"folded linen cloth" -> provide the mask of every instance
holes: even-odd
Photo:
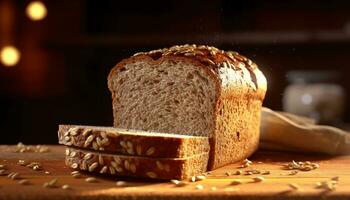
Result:
[[[322,153],[333,155],[350,154],[350,133],[334,127],[322,125],[317,125],[313,119],[282,112],[277,112],[265,107],[262,108],[261,126],[260,131],[261,131],[259,148],[269,150],[290,151],[299,152]]]

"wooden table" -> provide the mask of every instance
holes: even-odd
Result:
[[[0,176],[0,199],[8,200],[13,199],[121,199],[218,199],[336,199],[350,199],[350,156],[331,157],[318,155],[312,155],[290,154],[278,152],[258,152],[251,159],[254,163],[247,169],[268,170],[272,173],[268,175],[262,175],[266,180],[257,184],[251,180],[257,175],[233,175],[227,176],[225,172],[235,172],[240,164],[240,163],[230,165],[214,171],[205,180],[193,183],[183,187],[176,187],[169,182],[163,182],[129,179],[98,177],[98,182],[94,183],[87,183],[84,178],[73,178],[71,175],[71,170],[64,165],[64,148],[60,146],[49,146],[51,152],[45,153],[34,153],[30,152],[22,153],[14,153],[15,146],[0,146],[0,164],[5,164],[7,168],[7,172],[19,172],[22,178],[30,180],[31,185],[22,185],[18,184],[18,180],[13,180],[5,176]],[[295,175],[289,175],[290,171],[283,170],[281,165],[292,160],[301,161],[310,161],[319,163],[320,167],[318,169],[306,172],[300,172]],[[339,186],[333,191],[314,188],[317,182],[330,180],[333,176],[339,176]],[[24,159],[31,162],[36,161],[40,162],[43,166],[43,170],[35,171],[30,168],[17,164],[19,159]],[[59,187],[53,188],[44,188],[43,184],[57,177]],[[118,188],[115,184],[116,180],[122,180],[127,181],[127,186]],[[292,190],[287,184],[294,183],[300,185],[300,190],[296,191]],[[235,179],[239,179],[244,183],[233,187],[229,184]],[[72,189],[64,190],[60,187],[64,184],[69,184]],[[199,184],[203,185],[205,189],[199,190],[194,188]],[[84,174],[84,177],[88,177],[92,174]],[[45,175],[45,170],[51,173]],[[211,188],[216,186],[216,191]]]

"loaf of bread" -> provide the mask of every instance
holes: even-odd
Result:
[[[226,52],[210,46],[182,45],[143,53],[139,53],[118,63],[111,71],[108,78],[108,87],[111,92],[113,101],[114,126],[120,128],[182,134],[184,135],[203,136],[211,138],[211,147],[209,168],[213,169],[246,158],[258,148],[260,116],[261,108],[267,87],[266,79],[255,63],[236,52]]]
[[[67,147],[66,150],[66,156],[65,161],[66,165],[72,168],[90,172],[117,176],[140,177],[158,179],[186,179],[192,177],[190,176],[201,174],[207,170],[208,157],[209,157],[208,153],[204,153],[185,158],[154,158],[135,156],[129,156],[110,154],[103,153]]]
[[[121,129],[110,127],[85,126],[77,125],[59,125],[58,135],[59,143],[64,145],[69,146],[93,150],[108,153],[127,155],[143,156],[159,158],[182,158],[204,153],[208,153],[210,149],[208,137],[173,134],[165,134],[134,130]]]

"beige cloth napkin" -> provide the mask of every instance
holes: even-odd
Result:
[[[319,153],[324,153],[332,155],[350,154],[350,133],[334,127],[315,124],[315,121],[311,119],[287,113],[274,111],[265,107],[262,109],[261,126],[260,130],[261,132],[259,149],[302,152]]]

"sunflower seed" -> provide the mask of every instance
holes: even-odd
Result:
[[[99,146],[97,142],[92,142],[92,146],[94,150],[99,150]]]
[[[154,154],[154,153],[156,149],[154,147],[151,147],[146,151],[146,155],[149,156],[153,154]]]
[[[160,161],[156,161],[157,168],[161,170],[165,169],[164,168],[161,162]]]
[[[5,169],[6,167],[6,165],[2,164],[0,164],[0,169]]]
[[[48,185],[51,187],[55,187],[58,181],[56,178],[54,179],[52,179],[52,180],[48,182]]]
[[[69,185],[65,184],[66,185],[62,185],[62,189],[64,190],[68,190],[71,189]]]
[[[28,165],[26,164],[28,163],[24,160],[18,160],[18,164],[22,166]]]
[[[93,177],[89,177],[85,179],[86,182],[91,183],[96,183],[97,181],[97,179]]]
[[[206,177],[202,175],[199,175],[195,177],[196,182],[197,181],[201,181],[206,179]]]
[[[85,138],[88,134],[90,134],[92,130],[90,129],[85,129],[82,134]]]
[[[109,168],[110,174],[114,175],[116,173],[115,168],[114,168],[111,166],[109,166]]]
[[[103,166],[99,173],[103,174],[107,172],[108,168],[107,166]]]
[[[88,153],[84,155],[83,160],[88,160],[92,158],[92,154],[90,153]]]
[[[17,171],[16,173],[14,173],[9,177],[14,180],[16,179],[20,179],[20,175]]]
[[[254,177],[253,180],[255,182],[261,182],[265,180],[263,177],[257,176],[259,177]]]
[[[70,151],[67,147],[65,150],[65,152],[66,156],[70,155]]]
[[[5,171],[7,170],[3,169],[0,169],[0,176],[6,175]]]
[[[121,187],[122,186],[126,186],[127,183],[124,181],[117,181],[116,184],[116,186]]]
[[[127,153],[131,155],[134,155],[134,152],[132,148],[128,148],[130,149],[127,149]]]
[[[95,162],[91,164],[88,169],[90,172],[94,171],[98,166],[98,164],[99,163]]]
[[[73,151],[74,152],[71,152],[69,156],[73,158],[74,157],[77,155],[77,152]]]
[[[153,172],[150,171],[146,173],[147,176],[151,178],[156,178],[157,176],[157,174]]]
[[[23,185],[29,185],[30,183],[30,181],[26,179],[25,179],[18,181],[18,184]]]
[[[118,166],[114,168],[116,169],[115,170],[120,173],[124,171],[122,167]]]
[[[260,173],[263,175],[269,175],[270,173],[270,171],[264,171]]]
[[[239,180],[234,180],[229,184],[232,185],[239,185],[243,183]]]
[[[103,146],[101,145],[102,141],[99,137],[96,137],[96,141],[98,146]]]
[[[204,188],[204,186],[200,184],[196,185],[195,189],[198,190],[203,190]]]
[[[73,163],[71,166],[71,168],[76,169],[78,168],[78,163]]]
[[[125,141],[120,141],[120,145],[124,148],[127,148],[126,143]]]
[[[70,137],[69,136],[65,136],[64,139],[66,141],[70,141]]]

